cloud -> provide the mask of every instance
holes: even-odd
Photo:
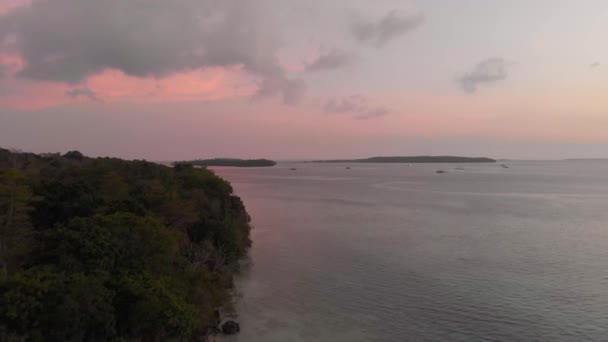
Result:
[[[281,40],[275,34],[280,31],[273,26],[272,7],[268,0],[157,0],[135,1],[114,0],[94,1],[70,0],[33,1],[31,6],[19,7],[0,17],[0,41],[11,40],[12,44],[0,48],[17,51],[27,64],[16,76],[32,80],[78,84],[89,77],[111,69],[119,70],[129,76],[162,78],[175,73],[214,67],[228,67],[241,66],[244,71],[258,79],[260,86],[256,97],[280,95],[285,103],[296,103],[304,89],[302,80],[290,79],[277,58]]]
[[[384,107],[378,107],[371,109],[367,110],[354,118],[361,120],[366,120],[383,116],[387,115],[390,112]]]
[[[352,55],[344,51],[337,49],[332,49],[327,52],[318,56],[317,58],[308,64],[307,63],[306,70],[309,71],[319,71],[335,69],[343,67],[349,64],[352,60]]]
[[[96,93],[86,87],[82,87],[80,88],[74,88],[66,91],[65,94],[67,96],[75,99],[79,97],[85,97],[93,101],[101,101],[98,97]]]
[[[25,6],[30,4],[30,0],[3,0],[0,4],[0,15],[1,15],[14,9],[21,6]]]
[[[290,80],[284,77],[275,77],[271,78],[265,78],[260,84],[255,98],[261,98],[275,95],[280,93],[282,97],[283,103],[290,105],[295,105],[300,102],[306,89],[304,81],[298,79]]]
[[[392,10],[383,17],[376,21],[371,21],[360,18],[355,18],[352,29],[353,34],[358,41],[365,43],[369,43],[378,48],[383,46],[393,39],[413,30],[422,24],[424,20],[423,16],[419,14],[411,14],[407,15],[403,14],[397,10]]]
[[[371,107],[368,105],[368,101],[363,95],[353,95],[339,99],[330,99],[325,103],[324,108],[327,113],[350,113],[355,115],[354,118],[360,120],[364,120],[383,116],[388,114],[390,112],[386,108],[381,106],[375,107]]]
[[[350,95],[352,96],[345,97],[341,99],[331,99],[327,101],[324,108],[326,112],[335,113],[339,113],[358,112],[362,109],[367,109],[367,100],[363,96],[359,95]]]
[[[590,68],[593,69],[600,67],[600,63],[598,62],[594,62],[590,64]]]
[[[228,71],[223,68],[209,68],[185,73],[179,73],[157,80],[127,76],[123,72],[115,70],[108,70],[103,73],[95,75],[87,79],[86,85],[71,86],[66,84],[53,82],[40,82],[23,79],[12,79],[11,75],[14,69],[9,71],[7,78],[0,81],[0,112],[4,109],[11,109],[31,111],[73,103],[74,99],[65,93],[71,90],[85,87],[95,93],[100,102],[147,103],[201,102],[250,97],[257,90],[257,85],[249,80],[241,74]],[[87,100],[80,95],[81,99]]]
[[[19,69],[19,65],[18,64],[12,56],[8,56],[1,54],[0,55],[0,80],[4,78],[7,78],[11,76],[15,71]]]
[[[506,79],[508,75],[508,70],[509,64],[502,58],[497,57],[486,59],[480,62],[470,71],[466,73],[458,79],[458,81],[463,90],[468,93],[475,93],[480,85],[485,85],[492,84]]]

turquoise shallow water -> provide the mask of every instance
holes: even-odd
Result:
[[[324,164],[281,164],[272,168],[215,168],[217,173],[231,181],[237,193],[243,198],[255,226],[251,256],[237,284],[239,295],[237,306],[242,333],[229,341],[608,341],[608,162],[594,161],[564,162],[509,162],[510,169],[503,169],[497,164],[450,165]]]

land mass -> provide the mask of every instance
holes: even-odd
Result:
[[[608,158],[567,158],[569,159],[565,159],[565,161],[608,161]]]
[[[211,166],[219,166],[242,167],[270,167],[276,165],[276,162],[271,160],[265,159],[245,159],[223,158],[215,158],[213,159],[200,159],[188,161],[183,161],[174,163],[174,165],[179,164],[187,163],[196,166],[200,166],[204,167]]]
[[[186,164],[169,167],[144,161],[128,161],[112,158],[89,158],[76,151],[60,154],[37,155],[0,149],[0,339],[4,341],[197,341],[219,328],[221,312],[232,302],[233,276],[251,244],[249,217],[242,202],[233,192],[232,186],[209,170]],[[238,326],[222,324],[224,333],[238,331]]]
[[[353,163],[495,163],[496,160],[490,158],[480,157],[471,157],[449,156],[391,156],[387,157],[374,157],[362,159],[327,160],[316,160],[313,162],[324,163],[342,163],[346,162]]]

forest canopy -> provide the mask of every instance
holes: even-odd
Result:
[[[204,335],[218,324],[216,310],[230,301],[233,275],[251,243],[249,217],[240,199],[234,195],[231,185],[208,170],[194,167],[190,164],[179,164],[172,168],[144,161],[128,161],[111,158],[88,158],[76,151],[60,154],[37,155],[0,149],[0,336],[1,340],[66,341],[147,340],[151,341],[171,339],[191,340]]]

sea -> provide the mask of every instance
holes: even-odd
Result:
[[[216,173],[230,181],[251,215],[253,246],[237,280],[235,306],[242,332],[223,340],[232,342],[342,341],[608,341],[608,161],[510,161],[491,164],[430,164],[282,163],[270,168],[213,168]]]

